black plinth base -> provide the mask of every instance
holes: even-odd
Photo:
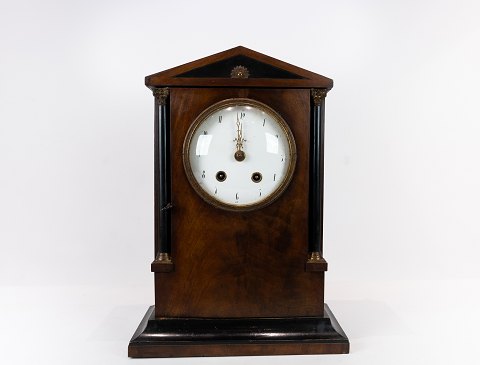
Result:
[[[150,307],[129,343],[128,352],[128,357],[179,357],[202,356],[222,356],[312,354],[337,354],[349,352],[349,341],[330,310],[325,303],[325,314],[321,317],[261,318],[230,318],[226,319],[212,318],[154,318],[154,306]]]

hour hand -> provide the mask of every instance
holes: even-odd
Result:
[[[235,160],[239,161],[239,162],[244,160],[245,158],[245,152],[242,150],[243,146],[243,127],[239,119],[238,114],[237,115],[237,120],[236,124],[237,128],[236,149],[234,156]]]

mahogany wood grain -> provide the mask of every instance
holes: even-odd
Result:
[[[308,252],[309,152],[310,90],[287,89],[227,89],[173,88],[170,95],[171,123],[172,225],[171,236],[172,259],[175,264],[175,271],[168,273],[155,273],[156,317],[252,317],[321,315],[323,311],[323,272],[305,272],[305,262]],[[281,114],[292,130],[297,146],[297,165],[290,185],[279,199],[267,207],[251,212],[230,212],[216,208],[203,201],[195,192],[187,180],[182,161],[182,147],[188,128],[198,114],[210,105],[223,99],[236,97],[251,98],[267,104]]]

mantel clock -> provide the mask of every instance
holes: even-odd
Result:
[[[331,79],[242,47],[241,46],[146,77],[145,83],[153,92],[155,101],[154,136],[154,169],[155,249],[151,269],[155,277],[155,305],[149,308],[130,342],[128,352],[130,357],[164,357],[344,353],[349,352],[349,342],[324,300],[324,274],[328,266],[323,257],[323,201],[324,115],[325,97],[334,84]]]

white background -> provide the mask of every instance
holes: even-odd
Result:
[[[224,364],[224,358],[128,360],[127,343],[148,306],[153,304],[153,277],[149,269],[153,251],[153,96],[143,85],[144,76],[239,45],[242,45],[335,79],[335,86],[327,98],[325,209],[325,256],[331,268],[327,275],[326,298],[351,341],[351,355],[324,356],[229,358],[231,364],[261,363],[386,364],[475,364],[479,324],[480,194],[480,119],[478,114],[480,74],[480,5],[476,0],[330,1],[118,1],[1,0],[0,11],[0,362],[6,364],[78,364],[165,363]]]

